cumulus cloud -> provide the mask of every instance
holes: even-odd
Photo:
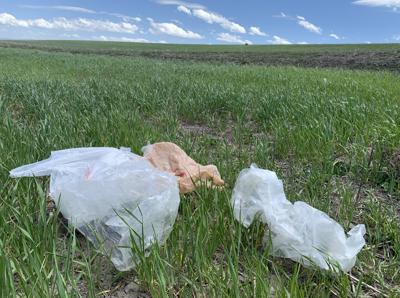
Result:
[[[250,27],[249,34],[251,35],[266,36],[268,35],[264,32],[263,33],[259,27]]]
[[[215,23],[219,25],[223,28],[232,32],[237,33],[246,33],[246,31],[244,27],[237,23],[233,22],[229,20],[223,16],[213,12],[202,9],[192,9],[192,14],[196,17],[210,24],[214,24]]]
[[[239,36],[230,34],[228,33],[222,33],[218,34],[217,40],[230,43],[248,44],[252,44],[252,42],[248,40],[242,40]]]
[[[337,40],[341,39],[339,36],[333,33],[329,35],[331,37]]]
[[[181,5],[180,4],[177,8],[178,11],[191,15],[191,10],[185,6]]]
[[[182,28],[173,23],[158,23],[153,20],[154,19],[149,18],[148,19],[150,23],[150,32],[154,34],[166,34],[172,36],[190,39],[201,39],[204,37],[199,34]]]
[[[149,40],[142,38],[134,38],[124,37],[120,37],[106,36],[103,35],[99,36],[93,36],[92,38],[93,40],[110,41],[129,42],[146,43],[150,42]]]
[[[300,45],[305,45],[310,44],[308,42],[304,41],[296,43]]]
[[[308,21],[303,17],[301,16],[297,16],[297,23],[301,26],[308,30],[309,31],[314,33],[321,34],[322,33],[322,29],[319,27],[313,24]]]
[[[56,29],[70,31],[77,31],[81,30],[86,31],[103,31],[123,33],[134,33],[139,29],[136,25],[126,22],[117,22],[106,21],[94,19],[80,18],[76,19],[68,19],[63,17],[46,20],[42,18],[36,19],[18,19],[14,16],[10,14],[6,13],[0,13],[0,25],[6,25],[14,27],[33,28],[52,29]]]
[[[181,4],[177,7],[178,11],[194,16],[210,24],[214,24],[214,23],[219,25],[223,28],[232,32],[237,33],[246,33],[246,29],[241,25],[229,20],[225,17],[214,12],[206,10],[205,8],[192,7]],[[175,3],[181,3],[181,1],[176,1],[162,0]]]
[[[376,7],[381,7],[400,8],[400,0],[358,0],[353,2],[354,4],[361,5]]]
[[[272,40],[269,41],[270,43],[278,45],[291,44],[293,43],[288,40],[284,38],[274,35]]]

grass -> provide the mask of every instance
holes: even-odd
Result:
[[[291,45],[253,45],[249,46],[241,45],[203,45],[189,44],[183,45],[179,44],[145,43],[113,42],[85,41],[73,41],[55,40],[39,41],[31,40],[29,41],[1,41],[2,44],[21,45],[43,48],[58,48],[61,50],[76,50],[99,51],[99,50],[121,52],[151,51],[172,52],[197,52],[234,53],[238,52],[251,53],[290,53],[294,54],[309,53],[334,53],[368,51],[400,51],[400,44],[331,44]]]
[[[400,280],[399,165],[400,145],[400,76],[387,72],[305,69],[290,67],[237,66],[187,62],[175,62],[136,58],[41,52],[36,50],[2,48],[0,55],[0,297],[46,297],[105,296],[115,294],[132,280],[151,296],[285,296],[299,297],[398,296]],[[163,140],[174,141],[198,162],[216,164],[228,185],[223,192],[201,188],[195,193],[182,196],[179,214],[172,233],[163,247],[155,246],[135,272],[120,273],[83,238],[63,221],[57,210],[49,212],[46,194],[48,179],[10,179],[7,172],[14,167],[48,157],[51,150],[83,146],[127,146],[137,153],[144,144]],[[241,227],[233,218],[229,202],[233,185],[240,170],[253,163],[277,172],[284,181],[287,196],[292,201],[303,200],[329,214],[348,230],[352,224],[363,223],[367,226],[366,245],[359,255],[358,261],[350,274],[325,272],[271,256],[262,244],[263,226],[255,223],[248,229]]]

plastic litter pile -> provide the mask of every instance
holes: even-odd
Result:
[[[105,254],[110,256],[113,263],[118,270],[123,271],[131,269],[135,266],[135,260],[131,248],[131,234],[136,236],[135,242],[145,250],[156,241],[160,244],[164,243],[171,231],[176,218],[180,200],[176,177],[155,168],[145,159],[132,153],[127,149],[101,148],[79,148],[52,152],[49,159],[15,169],[10,172],[11,177],[42,176],[50,176],[50,195],[60,209],[63,216],[81,232],[97,247],[103,250]],[[141,242],[136,235],[142,237]],[[131,233],[131,229],[136,232]]]
[[[134,268],[137,260],[132,250],[132,239],[144,252],[155,242],[161,245],[165,242],[171,231],[177,215],[180,200],[179,191],[183,193],[191,192],[203,181],[207,187],[222,187],[224,183],[215,165],[203,166],[197,163],[175,144],[164,142],[146,146],[142,149],[144,157],[131,153],[129,148],[79,148],[56,151],[52,152],[49,159],[17,168],[10,172],[10,177],[50,176],[49,194],[59,208],[64,217],[81,232],[98,248],[110,257],[116,268],[122,272]],[[293,204],[286,199],[282,183],[273,172],[252,167],[240,173],[233,192],[232,201],[234,216],[247,228],[257,217],[269,227],[271,234],[267,231],[264,240],[272,239],[272,253],[277,256],[288,258],[306,265],[314,264],[324,269],[339,268],[347,272],[354,266],[357,254],[365,244],[363,237],[365,230],[364,224],[354,227],[346,236],[342,227],[324,213],[303,202],[297,202]]]
[[[365,232],[365,225],[356,226],[348,232],[348,238],[345,234],[343,228],[326,214],[300,201],[293,204],[287,200],[283,188],[283,184],[274,172],[257,168],[254,164],[251,168],[244,170],[240,173],[233,191],[232,202],[235,218],[247,228],[257,216],[263,223],[267,224],[270,231],[266,231],[264,241],[272,240],[272,254],[280,257],[289,258],[306,266],[313,264],[325,269],[337,270],[338,267],[345,272],[349,271],[355,264],[356,256],[365,244],[364,236]]]

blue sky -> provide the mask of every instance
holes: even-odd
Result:
[[[375,43],[400,42],[400,0],[338,0],[332,1],[310,0],[306,1],[284,0],[279,1],[267,0],[221,0],[217,1],[201,0],[193,2],[174,0],[120,0],[108,1],[84,0],[78,1],[64,0],[56,1],[2,0],[0,4],[0,39],[66,39],[120,41],[217,44],[230,43],[276,44],[299,43]]]

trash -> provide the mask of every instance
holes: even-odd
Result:
[[[197,163],[191,158],[179,147],[175,144],[167,142],[161,142],[143,147],[142,150],[144,154],[144,158],[148,159],[156,168],[173,174],[178,177],[179,188],[181,193],[187,193],[193,191],[200,182],[206,182],[208,187],[217,186],[223,186],[224,182],[221,178],[219,171],[215,165],[210,165],[204,166]]]
[[[180,200],[177,180],[174,176],[154,168],[146,159],[132,153],[126,148],[117,149],[113,148],[77,148],[52,152],[49,159],[17,168],[10,172],[10,177],[45,176],[50,175],[50,195],[64,216],[97,247],[110,257],[117,270],[124,271],[131,269],[135,266],[136,259],[132,252],[131,233],[139,248],[146,250],[155,242],[163,244],[169,235],[171,231],[176,218]]]
[[[272,255],[291,259],[306,266],[314,264],[322,268],[335,270],[337,266],[345,272],[349,272],[356,262],[356,256],[365,244],[364,236],[365,232],[365,226],[361,224],[351,229],[346,237],[343,228],[326,214],[300,201],[293,204],[286,199],[282,181],[278,179],[276,173],[268,170],[259,169],[253,164],[249,169],[245,169],[240,173],[233,191],[232,204],[235,218],[247,228],[257,216],[263,223],[267,224],[271,232],[266,231],[264,241],[272,240]]]

